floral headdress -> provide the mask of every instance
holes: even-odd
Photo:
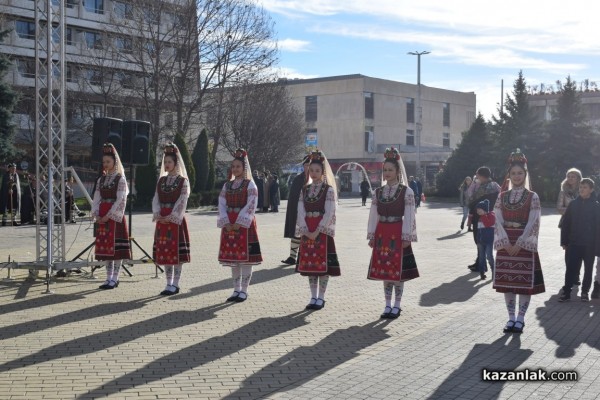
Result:
[[[507,172],[502,188],[503,191],[512,189],[512,183],[510,180],[510,170],[512,166],[517,165],[522,165],[526,173],[525,181],[523,186],[530,191],[531,188],[528,170],[527,160],[525,156],[518,147],[516,150],[511,153],[507,160],[508,166]]]
[[[392,146],[386,149],[384,153],[384,163],[387,162],[398,163],[399,170],[398,173],[398,181],[407,186],[408,182],[405,168],[398,149]],[[385,182],[382,176],[382,185],[385,185]],[[382,174],[383,176],[383,168],[382,170]]]
[[[396,148],[392,147],[388,148],[385,149],[384,156],[385,160],[389,160],[393,159],[398,161],[399,159],[400,161],[400,154]]]
[[[244,179],[251,180],[253,181],[252,170],[251,170],[248,158],[248,154],[246,150],[242,148],[237,148],[231,155],[236,159],[242,161],[244,170]],[[230,168],[229,175],[229,180],[235,180]]]

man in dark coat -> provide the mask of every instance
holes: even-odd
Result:
[[[362,205],[366,207],[366,200],[370,193],[370,186],[366,176],[363,181],[361,183],[360,188],[362,201]]]
[[[12,225],[18,225],[16,221],[16,217],[20,212],[20,200],[21,198],[19,177],[16,171],[16,164],[8,164],[8,170],[4,175],[0,191],[0,211],[3,215],[2,220],[2,226],[6,226],[8,213],[11,214]]]
[[[289,190],[284,233],[284,238],[291,238],[290,251],[290,255],[286,260],[282,260],[282,264],[295,265],[299,247],[300,245],[300,238],[296,236],[296,230],[298,207],[301,191],[306,182],[310,160],[309,156],[307,156],[302,160],[303,168],[303,172],[297,175],[293,180]]]
[[[253,174],[253,178],[255,183],[257,187],[258,194],[256,210],[257,213],[261,213],[263,211],[264,197],[264,181],[260,176],[260,175],[256,169]]]
[[[270,212],[279,212],[278,207],[280,203],[280,197],[279,180],[278,175],[274,174],[272,176],[272,182],[269,188],[270,204],[271,208]]]

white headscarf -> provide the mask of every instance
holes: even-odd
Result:
[[[334,175],[329,163],[324,153],[318,150],[312,152],[310,156],[311,160],[319,160],[323,164],[323,168],[324,182],[333,188],[334,194],[337,201],[338,190],[337,192],[337,182]],[[311,183],[310,175],[307,183]]]
[[[402,159],[398,150],[393,147],[389,147],[391,148],[386,148],[386,151],[384,153],[384,160],[383,164],[385,164],[386,161],[393,159],[397,160],[399,165],[399,172],[398,181],[407,187],[409,185],[408,181],[405,167]],[[386,185],[387,181],[383,177],[383,166],[382,164],[382,186]]]
[[[125,177],[124,168],[119,155],[116,149],[112,143],[104,143],[103,148],[103,155],[108,154],[113,154],[115,158],[115,171],[123,177]]]
[[[237,159],[242,161],[244,165],[244,179],[248,180],[253,181],[252,170],[251,170],[246,150],[241,148],[238,148],[234,153],[233,155],[234,159]],[[235,180],[235,178],[232,173],[229,180],[231,181]]]
[[[175,172],[183,178],[188,179],[187,171],[183,159],[179,150],[177,146],[173,143],[168,143],[165,147],[163,154],[161,165],[161,170],[160,177],[168,176],[168,172],[164,168],[165,154],[176,154],[177,162],[175,166]]]

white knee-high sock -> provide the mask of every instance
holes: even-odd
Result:
[[[251,266],[242,266],[241,269],[241,291],[247,293],[250,282],[251,281],[252,273],[253,266],[249,265]]]
[[[165,265],[164,268],[165,269],[166,285],[168,286],[172,285],[173,279],[173,274],[174,266],[172,265]]]
[[[235,267],[231,267],[233,281],[233,285],[234,291],[240,292],[241,290],[241,267],[237,266],[233,266]]]
[[[400,305],[403,293],[404,286],[404,282],[400,282],[399,284],[394,284],[395,290],[395,298],[394,307],[396,308],[400,308]]]
[[[520,294],[519,297],[519,310],[518,314],[517,321],[524,322],[524,318],[530,303],[531,295],[526,295]]]
[[[385,300],[386,304],[386,307],[391,307],[391,301],[394,287],[394,283],[390,281],[384,281],[383,283]]]
[[[510,321],[515,321],[516,295],[515,293],[506,293],[504,294],[505,298],[505,301]]]
[[[174,265],[174,269],[173,280],[172,286],[179,287],[179,282],[181,277],[182,271],[182,264],[177,264],[179,265]]]
[[[113,281],[118,282],[119,280],[121,267],[122,265],[122,260],[118,260],[114,261],[114,272],[112,278]]]
[[[322,275],[324,276],[319,276],[319,293],[318,298],[322,299],[323,300],[325,299],[325,295],[327,288],[329,277],[328,275]]]
[[[300,239],[294,238],[291,239],[290,248],[290,257],[296,259],[298,254],[300,243]]]
[[[112,261],[108,261],[106,265],[106,270],[107,276],[106,281],[109,282],[112,280],[113,280],[114,270],[114,261],[110,260]]]
[[[311,294],[311,298],[312,298],[316,299],[318,296],[318,276],[308,276],[308,278]]]

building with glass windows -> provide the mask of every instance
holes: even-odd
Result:
[[[363,178],[362,169],[355,164],[342,165],[349,163],[358,163],[366,168],[371,182],[376,183],[380,182],[381,163],[385,149],[391,146],[399,148],[409,175],[419,175],[427,182],[431,182],[441,163],[445,161],[462,138],[462,133],[468,130],[474,121],[476,114],[476,95],[471,92],[460,92],[421,85],[422,123],[420,148],[421,174],[417,174],[416,168],[418,147],[416,137],[418,118],[417,101],[418,85],[370,77],[357,74],[310,79],[297,79],[285,81],[291,96],[295,99],[300,110],[304,110],[306,125],[307,145],[316,146],[323,150],[329,159],[335,172],[342,167],[339,174],[342,191],[356,192]]]

